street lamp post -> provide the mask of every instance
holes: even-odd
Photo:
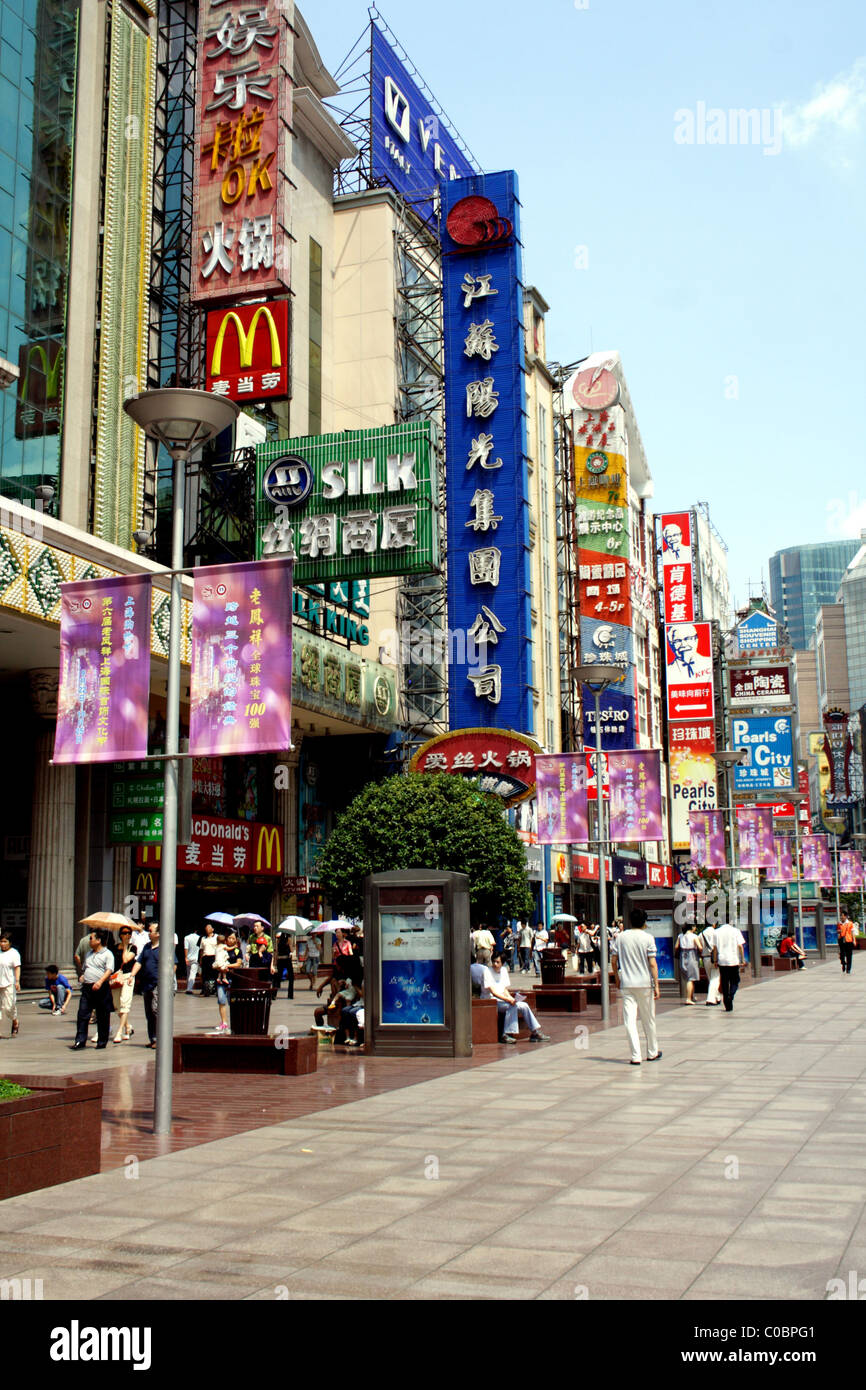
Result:
[[[799,812],[799,807],[806,798],[803,794],[792,794],[788,799],[794,806],[795,810],[794,820],[795,832],[795,861],[797,877],[797,898],[798,908],[797,931],[798,945],[805,950],[803,942],[802,907],[802,877],[800,859]]]
[[[735,886],[734,875],[736,866],[735,861],[735,844],[733,827],[735,810],[733,801],[732,782],[732,770],[734,766],[743,762],[748,757],[748,748],[717,750],[713,755],[717,763],[721,763],[725,771],[725,812],[727,820],[729,845],[729,870],[730,886],[733,893]]]
[[[861,872],[861,884],[860,888],[861,908],[861,913],[859,926],[860,934],[864,934],[864,929],[866,929],[866,923],[864,923],[864,916],[866,916],[866,907],[864,907],[864,890],[862,874]],[[851,837],[855,841],[862,845],[866,840],[866,833],[854,832]]]
[[[601,966],[601,999],[602,1019],[603,1023],[609,1022],[610,1008],[605,860],[606,845],[603,791],[601,727],[601,698],[610,686],[622,682],[624,674],[620,667],[610,664],[597,663],[577,666],[574,673],[578,681],[589,689],[594,698],[595,708],[596,777],[597,833],[599,900],[599,923]]]
[[[170,1134],[172,1117],[173,979],[178,829],[178,767],[180,700],[185,468],[192,453],[232,425],[240,412],[235,403],[199,390],[166,388],[145,392],[124,402],[124,409],[147,436],[166,448],[173,460],[171,567],[164,780],[163,830],[161,864],[160,950],[158,988],[159,1006],[154,1092],[154,1133]]]

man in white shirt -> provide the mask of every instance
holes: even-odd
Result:
[[[192,931],[184,938],[184,954],[187,972],[186,994],[192,994],[199,967],[200,938],[198,932]]]
[[[495,944],[494,937],[486,926],[482,925],[472,933],[475,950],[475,961],[483,965],[489,965],[491,958],[491,954]]]
[[[490,966],[482,966],[484,972],[481,981],[481,999],[493,998],[497,1000],[499,1014],[503,1019],[503,1043],[515,1045],[520,1021],[524,1021],[530,1032],[530,1042],[550,1041],[549,1036],[544,1034],[537,1019],[525,1001],[518,1002],[510,990],[510,977],[500,954],[494,952]]]
[[[19,1028],[16,1001],[20,983],[21,958],[19,952],[12,946],[10,937],[4,933],[0,938],[0,1024],[8,1017],[11,1022],[11,1036],[16,1036]]]
[[[725,1011],[729,1012],[733,1011],[733,1000],[739,984],[741,967],[745,964],[744,953],[745,938],[740,930],[728,924],[724,924],[714,929],[715,938],[712,955],[713,963],[718,965],[721,978],[721,987]]]
[[[699,936],[703,944],[703,957],[702,962],[709,982],[706,1006],[718,1006],[723,1002],[719,996],[720,982],[720,974],[718,965],[713,962],[712,954],[715,941],[716,930],[713,926],[708,925],[701,928]]]
[[[541,974],[541,952],[547,949],[549,941],[549,934],[542,922],[535,931],[533,939],[532,955],[532,959],[535,969],[535,975],[540,978]]]
[[[658,1060],[663,1056],[658,1046],[655,1017],[655,1001],[660,995],[655,937],[646,930],[646,914],[642,909],[632,908],[628,925],[611,945],[611,958],[616,986],[621,989],[623,1002],[623,1019],[631,1051],[631,1065],[641,1065],[641,1051],[637,1023],[639,1017],[646,1041],[648,1062]]]

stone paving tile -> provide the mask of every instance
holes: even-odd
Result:
[[[669,1258],[653,1259],[651,1250],[643,1251],[635,1250],[631,1257],[621,1254],[607,1254],[603,1247],[569,1270],[566,1277],[578,1284],[587,1285],[590,1299],[596,1298],[595,1283],[620,1288],[622,1297],[642,1297],[644,1288],[660,1287],[668,1291],[668,1296],[675,1297],[685,1291],[705,1268],[705,1261],[698,1259]]]
[[[833,1276],[836,1261],[828,1260],[794,1267],[764,1269],[753,1265],[720,1264],[716,1260],[701,1273],[688,1290],[688,1297],[698,1299],[720,1294],[732,1299],[797,1300],[813,1301],[825,1297],[827,1280]]]

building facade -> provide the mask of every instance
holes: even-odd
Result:
[[[787,628],[791,645],[796,651],[807,648],[818,609],[821,605],[835,602],[838,587],[846,568],[859,548],[860,542],[844,540],[788,547],[775,553],[769,560],[771,603],[781,623]]]

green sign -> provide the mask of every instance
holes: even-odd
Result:
[[[396,727],[398,712],[395,668],[356,657],[334,643],[313,634],[296,631],[293,636],[293,700],[303,707],[369,728],[390,732]]]
[[[413,421],[392,426],[267,442],[257,447],[257,558],[288,554],[295,558],[294,579],[297,584],[434,572],[439,567],[435,437],[432,421]]]
[[[141,813],[112,814],[110,818],[110,842],[114,844],[121,843],[157,843],[162,841],[163,831],[163,820],[162,813]]]
[[[163,806],[164,792],[164,782],[162,778],[138,778],[124,781],[115,781],[112,785],[111,809],[115,811],[134,810],[161,810]]]

